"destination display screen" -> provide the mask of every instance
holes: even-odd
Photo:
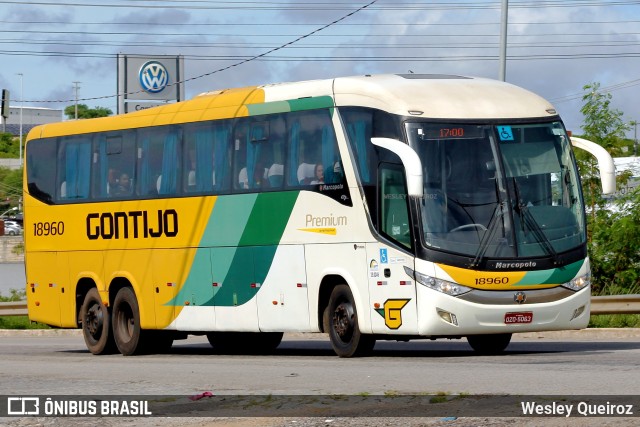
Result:
[[[455,139],[475,139],[484,138],[485,132],[485,127],[476,125],[446,124],[426,124],[417,129],[418,134],[422,140],[432,140]]]

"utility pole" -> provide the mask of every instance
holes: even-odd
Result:
[[[22,142],[23,134],[23,109],[24,105],[23,104],[24,100],[23,91],[23,73],[17,73],[18,76],[20,76],[20,86],[21,90],[20,95],[20,101],[19,124],[19,164],[22,168],[22,146],[23,140]]]
[[[74,81],[75,89],[75,118],[77,121],[78,117],[78,93],[80,81]]]
[[[502,0],[501,23],[500,48],[499,81],[506,81],[506,58],[507,36],[508,9],[508,0]]]

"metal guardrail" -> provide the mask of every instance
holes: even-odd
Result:
[[[28,315],[27,308],[27,301],[19,301],[17,302],[0,302],[0,316],[24,316]]]
[[[640,295],[636,294],[631,294],[627,295],[621,295],[603,296],[591,297],[591,315],[604,314],[640,314]]]
[[[630,294],[630,295],[596,296],[591,298],[591,315],[608,314],[640,314],[640,294]],[[0,302],[0,316],[27,316],[27,305],[26,301],[21,301],[17,302]]]

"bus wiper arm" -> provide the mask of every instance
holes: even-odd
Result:
[[[498,219],[503,216],[503,211],[504,203],[497,203],[488,226],[481,240],[477,251],[475,255],[473,260],[469,266],[470,268],[474,268],[479,266],[480,262],[483,258],[496,231],[498,227]]]

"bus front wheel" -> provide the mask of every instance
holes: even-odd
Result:
[[[124,287],[118,291],[114,300],[112,314],[112,325],[115,342],[119,351],[124,355],[128,356],[141,353],[143,349],[142,331],[140,325],[140,319],[138,302],[134,292],[130,287]]]
[[[364,334],[360,332],[354,299],[352,293],[347,285],[342,284],[335,287],[330,296],[327,317],[329,327],[328,331],[333,349],[339,357],[349,357],[366,355],[372,350],[375,345],[375,336]]]
[[[111,322],[109,310],[102,302],[99,293],[96,288],[92,288],[85,297],[80,312],[80,316],[85,344],[91,353],[97,355],[114,353],[116,348],[111,326]]]
[[[494,355],[502,353],[506,349],[510,342],[512,335],[513,334],[508,333],[504,334],[473,335],[467,336],[467,340],[470,345],[477,353],[485,355]]]

